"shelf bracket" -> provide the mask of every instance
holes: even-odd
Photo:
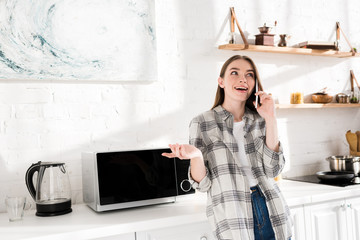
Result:
[[[231,30],[233,35],[234,29],[234,23],[235,21],[238,28],[243,41],[245,45],[244,49],[247,49],[249,46],[248,42],[242,30],[235,14],[234,7],[231,7],[230,9],[231,17],[230,21],[231,25]],[[234,41],[233,43],[235,43]]]
[[[360,86],[354,74],[353,70],[350,70],[351,84],[353,89],[353,82],[355,81],[356,84],[359,90],[360,90]]]
[[[350,43],[348,39],[343,31],[340,27],[340,23],[338,22],[336,22],[336,42],[337,50],[339,50],[339,44],[340,36],[340,32],[342,33],[345,39],[351,50],[352,54],[352,56],[355,56],[356,53],[354,49]]]

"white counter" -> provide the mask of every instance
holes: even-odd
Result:
[[[134,232],[145,231],[152,229],[162,228],[191,223],[206,221],[205,208],[206,210],[206,195],[202,193],[197,193],[190,196],[180,198],[176,203],[172,203],[131,209],[114,211],[102,213],[96,213],[85,205],[73,205],[73,212],[65,215],[53,217],[36,217],[34,211],[27,211],[22,221],[9,223],[7,213],[0,214],[0,238],[8,240],[17,239],[89,239]],[[310,204],[330,200],[354,197],[360,197],[360,185],[344,187],[336,187],[324,185],[282,180],[279,185],[290,207],[305,204]]]
[[[296,181],[283,180],[279,182],[279,186],[289,206],[293,207],[297,205],[307,204],[311,204],[326,201],[338,199],[348,198],[355,197],[360,197],[360,185],[353,185],[345,187],[340,187],[321,184],[315,184]]]

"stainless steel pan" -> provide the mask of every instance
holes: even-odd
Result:
[[[317,177],[321,180],[328,181],[349,181],[354,178],[355,174],[352,172],[348,171],[344,171],[340,172],[341,171],[336,172],[330,171],[327,171],[323,172],[318,172],[316,173]]]

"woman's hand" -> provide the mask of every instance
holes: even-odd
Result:
[[[191,145],[187,144],[183,144],[179,145],[178,143],[174,144],[169,144],[169,146],[172,152],[170,153],[162,153],[162,156],[169,157],[167,158],[172,158],[176,157],[180,159],[185,159],[202,158],[202,154],[200,150],[197,148]]]
[[[176,157],[180,159],[190,159],[190,163],[191,169],[190,173],[193,179],[194,180],[199,183],[206,175],[206,170],[202,153],[199,149],[191,145],[187,144],[183,144],[179,145],[178,143],[174,144],[169,144],[169,146],[172,152],[170,153],[162,153],[162,156],[169,157],[167,158],[172,158]]]
[[[268,94],[262,91],[258,91],[258,92],[254,94],[259,97],[259,100],[261,104],[261,106],[258,105],[257,110],[260,116],[266,120],[270,120],[275,118],[275,104],[271,94]]]

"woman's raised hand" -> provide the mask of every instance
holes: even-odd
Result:
[[[176,157],[180,159],[191,159],[201,157],[202,159],[202,154],[200,150],[197,148],[191,145],[187,144],[181,144],[175,143],[177,144],[169,144],[169,146],[172,152],[170,153],[162,153],[162,156],[169,157],[167,158],[172,158]]]
[[[261,106],[258,105],[257,112],[258,110],[259,115],[265,119],[265,120],[270,119],[275,117],[275,104],[271,94],[268,94],[262,91],[258,91],[260,92],[255,93],[255,95],[258,95],[260,100]],[[254,104],[255,106],[255,101]]]

